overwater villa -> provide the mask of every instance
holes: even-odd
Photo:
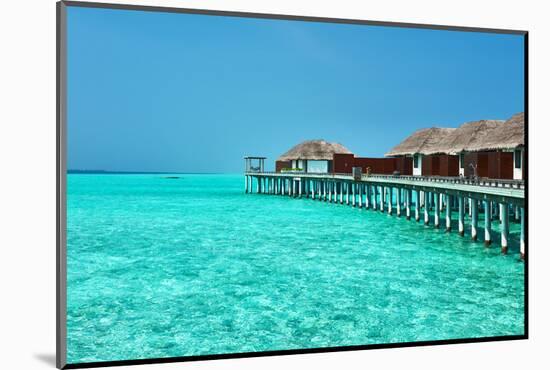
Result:
[[[417,130],[385,155],[388,157],[398,157],[413,158],[413,175],[432,176],[461,176],[497,179],[511,179],[522,180],[524,176],[524,113],[518,113],[506,121],[498,120],[483,120],[465,123],[457,128],[433,128]]]
[[[276,172],[288,171],[290,168],[295,172],[318,173],[351,173],[354,167],[362,168],[364,173],[370,172],[378,174],[392,174],[397,171],[405,175],[411,175],[412,159],[404,157],[388,158],[375,158],[357,157],[348,149],[341,144],[328,142],[324,140],[309,140],[298,144],[279,157],[276,161],[275,166]]]
[[[263,172],[265,157],[245,157],[245,192],[254,192],[254,186],[257,193],[303,197],[361,208],[376,210],[399,217],[404,214],[408,220],[412,218],[418,222],[423,218],[423,224],[438,228],[443,222],[448,233],[455,227],[461,237],[465,235],[466,224],[465,219],[468,215],[471,240],[478,240],[478,223],[483,220],[483,238],[485,246],[492,243],[492,220],[498,220],[500,225],[500,241],[502,253],[507,253],[509,244],[509,221],[520,222],[520,257],[525,258],[525,194],[524,173],[525,169],[524,128],[524,113],[519,113],[506,121],[486,120],[465,123],[458,128],[433,128],[418,130],[386,154],[386,158],[367,158],[357,157],[342,145],[319,140],[306,141],[297,145],[277,159],[275,172]],[[458,213],[457,224],[453,220],[454,212]],[[258,161],[258,166],[251,165],[252,161]]]
[[[308,173],[326,173],[333,172],[334,166],[334,156],[338,154],[353,154],[350,150],[338,143],[328,142],[324,140],[310,140],[297,144],[277,159],[275,164],[276,172],[288,170],[300,171]]]
[[[456,167],[453,160],[449,162],[447,157],[441,161],[448,166],[443,165],[442,171],[436,173],[432,172],[431,160],[435,156],[431,153],[437,151],[442,140],[451,134],[457,129],[449,128],[432,127],[432,128],[421,129],[416,131],[391,150],[389,153],[386,153],[386,157],[406,158],[412,158],[412,175],[417,176],[431,176],[435,175],[450,176],[458,176],[458,161],[456,161]],[[452,170],[455,166],[457,170],[456,175]],[[449,172],[449,166],[451,169]]]
[[[353,168],[361,168],[362,173],[411,175],[416,176],[433,176],[456,177],[461,176],[494,179],[507,179],[522,180],[524,176],[524,113],[518,113],[508,120],[482,120],[465,123],[457,128],[445,128],[435,127],[417,130],[387,153],[384,158],[357,157],[348,149],[341,144],[328,142],[324,140],[309,140],[298,144],[279,157],[274,164],[276,172],[287,171],[291,169],[295,172],[318,173],[351,173]]]

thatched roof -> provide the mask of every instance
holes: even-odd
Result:
[[[516,114],[509,119],[503,124],[502,129],[495,131],[493,138],[489,142],[485,144],[485,149],[500,148],[515,148],[520,146],[524,146],[525,135],[524,112]]]
[[[417,153],[427,154],[439,149],[439,143],[455,130],[454,128],[449,128],[431,127],[433,128],[421,129],[416,131],[395,147],[391,149],[392,150],[384,155],[389,156],[396,156],[413,155]]]
[[[331,143],[324,140],[307,140],[293,147],[277,159],[279,161],[285,161],[302,159],[317,160],[332,160],[335,153],[342,154],[352,154],[352,152],[342,145],[338,143]]]
[[[440,153],[453,154],[457,154],[463,151],[475,151],[484,150],[483,146],[493,140],[495,130],[498,130],[503,125],[504,121],[498,120],[481,120],[464,123],[441,142],[438,148],[432,152],[423,154],[435,154]]]
[[[507,121],[497,120],[485,120],[469,122],[462,125],[444,140],[441,144],[441,153],[453,154],[457,154],[463,151],[471,151],[469,152],[511,149],[524,145],[524,114],[520,113],[515,115]]]
[[[457,154],[463,151],[471,151],[469,152],[495,150],[512,149],[524,145],[524,113],[518,113],[506,121],[498,120],[486,120],[474,121],[465,123],[456,129],[446,129],[438,128],[422,129],[417,131],[391,150],[386,156],[394,156],[411,155],[418,153],[427,155],[434,154]]]

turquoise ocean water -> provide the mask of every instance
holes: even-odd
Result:
[[[499,246],[488,248],[452,233],[378,212],[309,200],[270,195],[244,194],[243,175],[182,175],[177,179],[164,178],[171,175],[111,175],[69,174],[68,179],[68,363],[323,347],[481,337],[524,334],[524,264],[518,261],[517,239],[518,227],[512,223],[512,244],[509,256],[501,256]]]

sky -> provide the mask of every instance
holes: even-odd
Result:
[[[340,142],[358,156],[380,157],[417,129],[429,127],[456,127],[465,122],[482,119],[506,119],[524,109],[524,36],[512,35],[262,19],[73,7],[68,6],[68,169],[114,171],[235,173],[243,171],[245,155],[267,157],[266,169],[273,169],[276,158],[302,140],[317,139]]]

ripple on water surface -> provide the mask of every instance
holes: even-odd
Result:
[[[168,179],[161,175],[68,175],[68,359],[69,363],[335,346],[524,334],[524,267],[513,250],[509,256],[501,256],[497,248],[486,248],[465,238],[381,213],[305,199],[243,193],[244,177],[236,175],[181,175],[176,179]],[[512,240],[516,239],[517,227],[512,229]]]

